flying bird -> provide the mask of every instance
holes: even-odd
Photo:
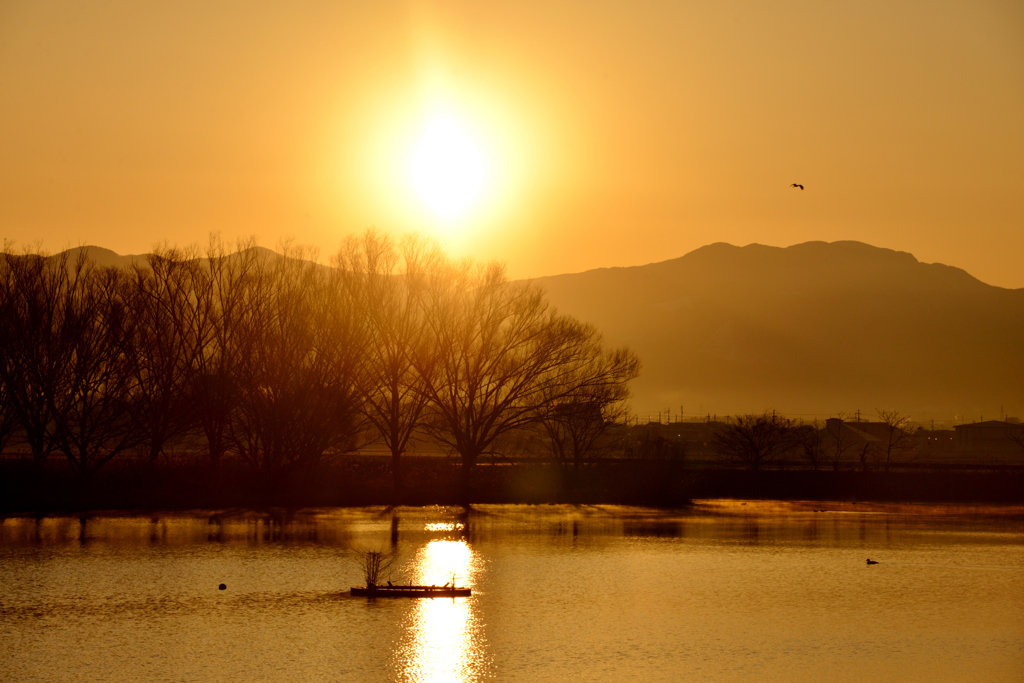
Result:
[[[802,190],[804,189],[804,186],[801,184],[794,183],[790,185],[792,186],[790,187],[798,188]]]

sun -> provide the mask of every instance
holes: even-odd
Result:
[[[478,147],[462,127],[449,116],[432,120],[426,127],[413,155],[410,168],[412,183],[417,193],[435,215],[444,220],[453,220],[463,215],[480,193],[485,181],[486,168],[483,157]]]

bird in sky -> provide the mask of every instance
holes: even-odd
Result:
[[[804,186],[801,184],[794,183],[790,185],[792,186],[790,187],[798,188],[802,190],[804,189]]]

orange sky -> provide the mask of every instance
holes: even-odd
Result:
[[[539,0],[414,2],[58,2],[0,0],[0,237],[51,249],[94,243],[125,254],[148,251],[156,242],[204,243],[212,230],[229,239],[252,235],[271,248],[286,236],[333,254],[343,236],[374,225],[387,231],[428,230],[442,235],[455,253],[505,260],[513,277],[662,261],[715,241],[785,245],[811,240],[859,240],[964,268],[987,283],[1024,288],[1024,4],[1016,0],[807,2],[620,2]],[[411,188],[406,170],[419,136],[437,111],[454,117],[477,146],[489,169],[483,188],[465,215],[450,224],[434,217]]]

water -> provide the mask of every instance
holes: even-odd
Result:
[[[484,506],[467,515],[457,508],[328,510],[289,517],[238,514],[215,519],[203,514],[148,517],[6,519],[0,526],[0,679],[14,681],[803,681],[1024,681],[1024,510],[708,501],[686,510],[666,511],[624,507]],[[475,592],[467,599],[399,600],[350,598],[343,591],[363,580],[350,548],[392,548],[400,553],[394,581],[444,584],[452,575]]]

